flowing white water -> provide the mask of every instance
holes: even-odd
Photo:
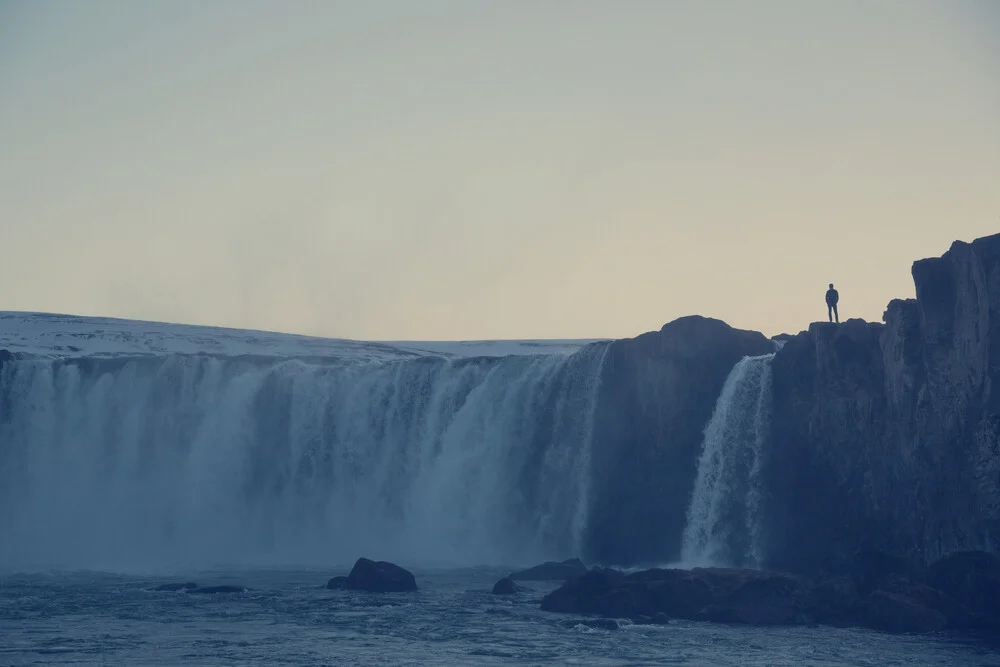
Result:
[[[224,359],[194,354],[125,359],[23,360],[4,363],[0,382],[0,567],[121,568],[209,566],[217,564],[326,564],[351,561],[358,556],[460,564],[516,562],[578,555],[587,526],[593,419],[607,344],[594,344],[571,354],[449,360],[431,357],[381,363],[310,363],[292,360]]]
[[[758,566],[762,559],[759,530],[760,478],[763,446],[769,424],[771,405],[771,364],[774,354],[745,358],[734,366],[717,401],[713,415],[705,430],[702,451],[682,544],[682,562],[687,565],[716,566]]]

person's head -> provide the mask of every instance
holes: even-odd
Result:
[[[833,289],[834,288],[834,284],[832,283],[830,283],[829,286],[830,289]]]

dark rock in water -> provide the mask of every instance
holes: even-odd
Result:
[[[735,329],[719,320],[696,316],[680,318],[665,325],[661,330],[608,344],[592,431],[592,468],[601,472],[592,479],[591,504],[584,554],[597,562],[625,565],[680,559],[681,540],[703,440],[703,433],[730,370],[745,356],[772,353],[776,345],[760,333]]]
[[[510,595],[515,594],[523,590],[523,588],[517,584],[511,579],[509,577],[505,577],[496,583],[492,590],[492,595]]]
[[[359,558],[347,577],[335,577],[328,582],[327,588],[364,591],[378,593],[416,591],[417,587],[413,574],[403,568],[391,563],[383,561],[376,562],[366,558]]]
[[[715,590],[715,599],[694,616],[700,620],[763,626],[800,624],[805,622],[803,605],[805,590],[801,581],[791,576],[773,573],[762,576],[749,575],[744,571],[741,575],[732,574],[727,576],[738,577],[734,587],[720,587]]]
[[[605,613],[607,606],[606,598],[626,579],[624,573],[599,570],[593,570],[567,582],[561,587],[545,596],[542,601],[541,608],[546,611],[569,613],[596,614]]]
[[[671,618],[763,626],[828,624],[843,627],[866,627],[889,632],[932,632],[944,629],[1000,631],[1000,556],[979,552],[954,553],[933,564],[926,573],[909,561],[869,555],[857,561],[871,567],[859,567],[861,586],[878,585],[868,595],[860,595],[854,576],[844,575],[811,578],[792,574],[745,569],[699,568],[688,570],[654,568],[627,574],[618,571],[595,569],[565,583],[542,599],[541,608],[546,611],[628,619],[635,623],[666,623]]]
[[[765,625],[793,624],[803,621],[799,602],[805,598],[802,582],[794,576],[750,570],[699,569],[691,570],[655,569],[628,574],[592,571],[568,582],[542,600],[542,610],[630,618],[655,618],[659,616]]]
[[[236,593],[241,593],[248,592],[249,589],[243,586],[231,585],[216,585],[218,586],[198,587],[189,590],[190,593],[195,594],[213,594]]]
[[[577,558],[559,562],[550,561],[528,569],[510,574],[509,579],[517,581],[566,581],[587,572],[587,566]]]
[[[854,581],[846,575],[813,581],[793,575],[755,570],[697,568],[692,570],[652,569],[626,575],[615,572],[592,571],[566,583],[542,599],[542,610],[629,619],[636,623],[665,623],[674,618],[760,626],[805,625],[819,622],[845,626],[863,626],[891,632],[930,632],[952,627],[971,627],[961,607],[947,595],[924,584],[899,576],[889,577],[882,587],[860,601]]]
[[[868,627],[889,632],[930,632],[944,630],[948,624],[945,615],[921,602],[904,595],[878,590],[869,597],[865,604],[866,608],[865,623]]]
[[[157,591],[161,591],[174,592],[184,590],[192,590],[198,588],[198,584],[189,582],[184,583],[170,583],[157,586],[154,590]]]

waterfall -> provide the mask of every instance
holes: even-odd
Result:
[[[682,562],[687,565],[738,566],[759,566],[763,556],[759,536],[760,478],[763,446],[769,424],[771,407],[771,366],[772,354],[744,358],[731,370],[715,406],[713,415],[705,430],[702,450],[682,543]]]
[[[607,343],[595,343],[570,354],[453,359],[430,356],[388,361],[304,360],[181,354],[125,358],[17,359],[0,366],[0,567],[125,568],[212,566],[222,564],[324,564],[350,562],[358,556],[456,564],[512,563],[578,556],[587,529],[594,416]]]

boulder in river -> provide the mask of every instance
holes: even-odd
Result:
[[[675,618],[761,626],[823,624],[872,628],[888,632],[932,632],[940,630],[998,630],[1000,621],[1000,556],[979,552],[966,552],[948,555],[925,570],[921,567],[899,567],[888,559],[880,559],[877,567],[863,569],[863,576],[811,577],[749,569],[699,568],[688,570],[657,568],[630,573],[595,569],[567,582],[544,597],[540,608],[546,611],[628,619],[638,623]]]
[[[413,574],[401,567],[385,561],[375,561],[365,558],[359,558],[347,577],[335,577],[329,580],[327,589],[356,590],[379,593],[416,591],[417,587]]]
[[[499,580],[494,586],[492,590],[492,595],[512,595],[520,592],[524,589],[508,577]]]
[[[581,560],[574,558],[560,562],[550,561],[509,575],[510,579],[516,581],[567,581],[587,572],[587,567]]]

